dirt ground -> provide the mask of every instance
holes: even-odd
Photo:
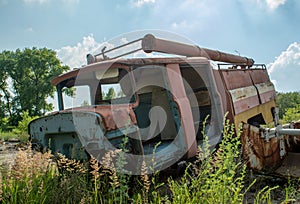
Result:
[[[13,164],[15,156],[16,156],[19,146],[19,141],[17,140],[13,140],[15,141],[0,141],[0,172],[5,172],[10,169]]]

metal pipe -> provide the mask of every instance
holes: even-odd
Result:
[[[276,129],[276,131],[277,131],[279,135],[285,135],[296,136],[300,136],[300,129],[285,129],[280,126],[279,125]]]
[[[192,45],[175,42],[157,38],[151,34],[146,34],[142,40],[142,48],[146,53],[150,53],[154,51],[157,52],[167,53],[172,54],[181,55],[189,57],[205,57],[212,60],[217,61],[225,62],[235,64],[240,64],[248,66],[252,66],[254,64],[254,60],[250,58],[240,56],[209,49],[203,48],[201,48],[195,45]]]

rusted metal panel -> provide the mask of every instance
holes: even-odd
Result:
[[[299,160],[300,154],[300,136],[298,136],[284,135],[285,139],[286,147],[287,154],[282,164],[276,171],[276,173],[277,173],[284,176],[300,177],[300,164]],[[290,124],[282,125],[283,129],[288,128],[291,130],[294,129],[300,129],[300,121],[296,121],[298,122],[293,122]]]
[[[300,150],[300,136],[291,136],[287,138],[287,147],[288,151],[294,151],[299,152]],[[300,121],[299,121],[289,124],[288,128],[291,128],[300,129]]]
[[[258,84],[263,83],[270,82],[269,76],[267,70],[265,69],[252,69],[248,70],[248,72],[250,75],[252,79],[254,84]]]
[[[225,83],[228,90],[233,90],[239,88],[252,86],[253,84],[251,78],[249,74],[249,70],[245,69],[244,70],[238,69],[240,70],[228,69],[223,69],[219,71],[222,73]]]
[[[234,112],[232,104],[230,99],[231,97],[228,91],[226,91],[227,89],[225,83],[223,83],[222,76],[220,70],[212,70],[215,80],[216,85],[216,89],[217,89],[220,95],[220,97],[222,101],[222,108],[224,111],[224,113],[228,112],[228,117],[232,123],[234,120]]]
[[[253,86],[247,86],[249,87],[244,87],[235,89],[233,90],[229,90],[230,94],[231,95],[234,108],[235,114],[238,114],[259,105],[259,101],[257,95],[257,91],[255,87]]]
[[[185,145],[187,152],[187,156],[188,158],[196,155],[197,153],[197,145],[194,127],[193,122],[193,118],[191,110],[189,101],[186,95],[180,72],[180,68],[178,64],[168,64],[166,68],[166,70],[169,86],[170,84],[170,90],[173,96],[173,100],[177,103],[179,109],[181,121],[182,129],[184,133],[185,137],[184,139],[185,141]]]
[[[96,71],[97,70],[106,70],[106,69],[115,67],[120,68],[129,69],[128,65],[129,66],[136,65],[136,66],[145,65],[156,65],[173,64],[192,63],[195,61],[198,63],[208,64],[208,60],[205,58],[197,58],[196,60],[192,58],[190,59],[184,57],[180,58],[173,57],[171,58],[139,58],[125,59],[111,60],[103,61],[85,66],[83,68],[75,69],[69,72],[63,74],[56,77],[51,80],[51,84],[55,86],[61,82],[68,79],[75,78],[76,78],[78,74],[83,75],[88,75],[88,74]],[[91,74],[90,77],[94,77]]]
[[[300,121],[297,122],[277,127],[275,128],[268,128],[264,129],[255,127],[248,124],[243,124],[243,129],[241,136],[242,148],[243,156],[248,166],[249,167],[255,170],[270,172],[274,172],[285,175],[290,171],[293,175],[300,176],[299,171],[295,171],[300,165],[296,158],[300,156],[299,152],[300,148],[300,136],[292,136],[300,133],[294,129],[300,129]],[[284,135],[280,133],[289,133],[289,132],[293,135]]]
[[[268,142],[263,138],[261,138],[261,134],[260,129],[254,126],[247,124],[243,124],[243,127],[241,136],[242,148],[243,156],[247,164],[247,166],[255,170],[271,172],[277,169],[281,164],[283,160],[280,155],[280,140],[276,137],[270,138]]]
[[[259,94],[260,100],[261,103],[265,103],[271,100],[275,99],[276,95],[275,89],[273,84],[271,82],[268,74],[266,69],[257,69],[255,70],[251,70],[249,73],[253,82],[257,89]]]
[[[261,103],[263,104],[275,99],[276,98],[276,94],[274,86],[271,82],[265,82],[267,83],[262,83],[254,85],[258,88],[257,89],[259,94],[260,100]]]
[[[247,122],[249,118],[251,118],[255,116],[260,113],[262,114],[264,121],[268,124],[272,123],[274,120],[271,110],[273,108],[275,108],[275,103],[273,99],[272,101],[262,104],[246,111],[240,113],[234,116],[234,120],[236,127],[240,127],[238,126],[243,122]]]
[[[111,105],[100,106],[82,107],[75,108],[69,109],[62,111],[60,111],[61,113],[66,112],[80,111],[81,112],[94,112],[98,113],[101,117],[102,121],[102,125],[105,131],[109,131],[114,130],[135,124],[137,124],[136,118],[132,108],[130,105],[116,105],[114,104],[113,106]]]
[[[267,103],[275,99],[275,95],[276,95],[274,87],[269,78],[265,69],[235,69],[223,70],[223,69],[219,71],[223,74],[224,81],[229,92],[231,97],[235,115],[242,113],[251,109],[257,107],[261,104]]]
[[[260,103],[255,86],[254,87],[249,72],[249,70],[243,69],[245,70],[238,69],[240,70],[220,70],[223,76],[224,82],[230,94],[232,103],[233,104],[234,112],[235,115],[248,110],[259,105]]]

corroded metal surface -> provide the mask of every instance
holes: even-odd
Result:
[[[276,95],[275,89],[269,78],[269,76],[266,69],[254,69],[256,70],[251,70],[249,73],[253,82],[258,90],[259,96],[260,101],[262,104],[267,102],[273,99],[275,99]]]
[[[62,113],[67,112],[81,111],[79,112],[89,112],[94,113],[92,112],[98,113],[101,117],[102,121],[102,125],[105,131],[109,131],[128,126],[132,125],[137,124],[136,118],[132,108],[130,105],[121,105],[117,104],[119,105],[113,105],[113,109],[111,105],[101,106],[81,107],[69,109],[63,111],[59,111]]]
[[[255,170],[270,172],[274,172],[278,173],[282,175],[288,175],[289,173],[294,176],[300,176],[300,171],[296,169],[300,168],[300,163],[298,159],[300,155],[300,136],[286,135],[280,135],[280,131],[275,131],[279,128],[266,129],[260,128],[247,124],[243,124],[243,130],[241,136],[242,148],[243,156],[247,164],[247,166]],[[300,122],[296,122],[289,125],[284,125],[278,130],[287,130],[286,132],[295,130],[300,128]]]
[[[271,172],[278,168],[283,161],[280,156],[279,139],[276,137],[270,138],[269,143],[263,138],[261,138],[261,133],[260,129],[254,126],[247,124],[243,124],[243,131],[241,135],[242,149],[243,155],[248,167],[253,168],[251,169],[262,171],[260,170]]]
[[[147,34],[142,40],[142,49],[147,53],[149,53],[153,51],[180,55],[191,57],[205,57],[212,60],[226,62],[236,64],[244,64],[248,66],[252,66],[254,64],[254,60],[249,58],[222,52],[205,48],[201,48],[195,45],[190,45],[171,41],[157,38],[151,34]]]
[[[258,96],[257,91],[251,79],[251,77],[249,73],[250,71],[249,69],[245,70],[220,70],[220,71],[223,76],[224,82],[227,89],[230,94],[234,110],[233,110],[235,115],[240,114],[238,113],[244,112],[259,105],[260,104]]]
[[[197,154],[197,147],[195,132],[193,125],[193,121],[191,109],[190,107],[188,98],[186,96],[183,83],[179,83],[183,80],[181,78],[179,66],[175,64],[170,64],[172,65],[168,65],[166,70],[167,76],[169,80],[170,86],[171,91],[173,94],[174,101],[178,104],[180,114],[183,121],[182,122],[182,127],[183,131],[186,136],[184,142],[185,140],[185,147],[188,151],[187,153],[187,157],[191,157]],[[172,83],[172,82],[176,82],[177,83]]]
[[[287,141],[287,147],[288,151],[293,152],[300,152],[300,136],[291,136],[289,137],[288,137],[286,141]],[[289,126],[289,128],[291,128],[300,129],[300,121],[296,121],[298,122],[291,123]]]

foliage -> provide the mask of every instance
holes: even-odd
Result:
[[[244,179],[246,172],[246,167],[239,160],[239,154],[240,150],[239,147],[240,143],[239,138],[234,136],[234,127],[227,124],[225,127],[223,140],[215,154],[207,157],[207,153],[209,152],[207,143],[204,143],[204,148],[199,150],[198,160],[200,164],[194,168],[195,173],[192,177],[187,170],[180,182],[170,180],[170,190],[172,191],[173,199],[173,203],[242,203],[246,192]]]
[[[293,121],[297,121],[300,120],[300,104],[297,104],[296,107],[291,108],[287,108],[286,111],[283,116],[283,121],[284,123],[288,123]]]
[[[279,106],[279,118],[281,118],[282,119],[287,110],[287,109],[292,108],[296,108],[300,103],[300,93],[298,92],[290,92],[286,93],[277,93],[277,97],[276,102],[278,108]]]
[[[0,54],[0,118],[4,118],[7,115],[11,116],[12,115],[11,106],[11,95],[8,86],[8,72],[6,66],[12,66],[12,61],[8,59],[8,55],[11,53],[9,51],[5,51]]]
[[[28,141],[28,137],[24,138],[17,137],[19,136],[14,133],[10,131],[8,131],[4,132],[0,131],[0,142],[1,140],[6,141],[10,139],[13,139],[18,138],[23,142]]]
[[[8,131],[8,123],[9,121],[7,117],[0,117],[0,131]]]
[[[28,111],[29,116],[42,115],[54,108],[45,100],[49,97],[53,97],[54,92],[54,88],[50,83],[51,79],[69,69],[67,66],[62,66],[56,55],[55,51],[45,48],[38,49],[36,48],[29,49],[28,47],[23,50],[18,49],[15,51],[3,51],[0,55],[0,77],[1,81],[0,88],[0,95],[1,99],[0,108],[0,117],[8,116],[10,120],[10,125],[16,125],[21,118],[20,116],[22,112]],[[7,84],[9,80],[10,85]]]
[[[28,124],[33,120],[39,117],[37,116],[29,116],[28,111],[23,112],[25,113],[21,113],[21,117],[22,117],[21,121],[18,122],[18,126],[14,127],[10,126],[7,125],[9,119],[5,118],[0,119],[4,122],[2,132],[0,128],[0,139],[5,140],[5,141],[11,139],[16,138],[20,140],[21,142],[25,142],[28,141]],[[8,126],[10,129],[10,131],[8,131]]]
[[[178,179],[168,178],[168,185],[157,184],[156,175],[149,175],[142,173],[142,176],[131,176],[123,175],[117,172],[117,168],[121,168],[126,164],[123,160],[122,151],[118,150],[107,152],[100,165],[96,159],[92,158],[86,163],[79,161],[69,159],[59,153],[56,158],[49,152],[41,153],[32,151],[30,147],[26,150],[19,150],[12,168],[10,172],[6,175],[2,175],[0,170],[0,203],[135,203],[139,204],[150,203],[182,203],[186,204],[191,203],[242,203],[246,202],[259,203],[272,203],[272,193],[277,187],[272,187],[266,186],[259,190],[253,200],[245,200],[245,194],[254,182],[246,185],[246,174],[245,165],[240,161],[239,148],[240,143],[238,137],[234,137],[234,131],[233,126],[227,124],[224,130],[223,140],[215,154],[211,154],[207,140],[199,150],[197,162],[189,165],[182,177]],[[298,183],[293,184],[290,181],[285,188],[286,196],[283,203],[294,202],[298,197]],[[112,162],[113,160],[118,161],[115,166]]]
[[[105,93],[101,93],[103,94],[103,99],[106,100],[114,99],[116,96],[116,95],[115,91],[113,87],[112,88],[111,86],[106,94]]]
[[[14,128],[12,132],[17,135],[22,136],[22,135],[27,136],[28,136],[27,129],[28,131],[28,126],[31,121],[39,117],[37,116],[29,116],[29,115],[28,111],[26,111],[21,114],[22,116],[22,120],[18,122],[18,126],[15,128]]]

